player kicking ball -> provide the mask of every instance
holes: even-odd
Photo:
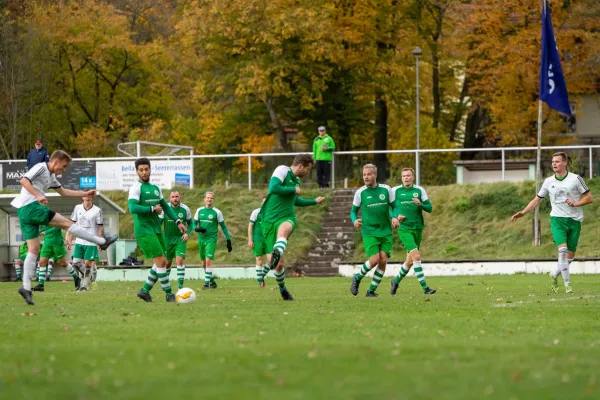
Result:
[[[130,187],[128,198],[128,208],[134,219],[134,233],[138,245],[147,259],[153,259],[154,264],[144,285],[136,296],[146,302],[153,302],[150,294],[155,282],[159,281],[166,297],[166,302],[175,302],[176,300],[172,290],[166,268],[167,262],[165,255],[166,248],[159,215],[164,211],[167,216],[174,220],[180,232],[184,233],[186,229],[183,223],[175,214],[164,198],[159,187],[150,183],[151,167],[150,160],[146,158],[140,158],[135,161],[135,167],[139,180]]]
[[[582,177],[567,171],[568,157],[565,152],[558,152],[552,155],[552,168],[555,174],[550,177],[546,178],[536,197],[521,211],[514,214],[510,220],[515,221],[536,208],[544,198],[549,197],[551,206],[550,221],[551,232],[555,243],[558,247],[558,262],[556,270],[550,273],[552,280],[551,290],[557,294],[559,290],[557,279],[558,275],[562,273],[566,293],[572,293],[573,289],[570,282],[569,265],[574,259],[580,233],[583,214],[582,206],[592,203],[592,196]]]
[[[45,195],[46,190],[53,189],[63,196],[74,197],[95,196],[95,190],[85,191],[76,191],[63,188],[56,178],[56,175],[65,172],[71,162],[71,158],[65,151],[57,150],[52,155],[48,163],[40,163],[31,168],[20,181],[22,188],[20,193],[10,204],[17,209],[22,234],[28,245],[28,252],[24,262],[23,286],[18,291],[27,304],[33,305],[31,286],[31,279],[36,267],[37,259],[39,255],[39,226],[47,225],[71,232],[75,236],[88,240],[105,249],[117,240],[118,235],[101,238],[91,235],[60,214],[47,208],[48,200]]]
[[[296,227],[295,206],[310,206],[324,203],[325,197],[319,197],[315,199],[304,199],[298,196],[300,192],[300,179],[310,172],[315,162],[312,156],[307,154],[303,154],[295,157],[291,167],[281,165],[276,168],[270,180],[267,197],[261,209],[263,220],[262,227],[267,253],[271,252],[269,267],[274,273],[283,300],[292,301],[293,297],[286,288],[285,282],[284,255],[289,239]]]
[[[372,268],[376,268],[369,288],[366,293],[366,297],[378,297],[376,290],[381,282],[385,272],[387,261],[391,255],[393,240],[392,226],[390,222],[390,208],[392,208],[392,222],[396,227],[398,223],[397,217],[398,211],[394,208],[394,191],[387,185],[377,183],[377,167],[372,164],[366,164],[363,168],[363,178],[365,185],[356,191],[350,215],[351,220],[355,227],[361,229],[363,243],[368,260],[363,265],[360,270],[353,278],[350,289],[351,293],[356,297],[361,281]],[[361,219],[357,218],[359,208],[361,212]]]

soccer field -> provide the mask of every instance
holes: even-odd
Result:
[[[48,282],[45,293],[34,293],[35,306],[27,306],[17,293],[18,283],[0,283],[0,399],[129,399],[204,398],[343,399],[360,398],[409,399],[599,399],[600,321],[600,276],[572,276],[575,294],[550,294],[548,277],[539,275],[429,278],[429,282],[439,293],[425,298],[414,277],[402,282],[398,296],[389,296],[389,279],[384,279],[377,298],[364,298],[367,280],[356,298],[349,293],[350,279],[287,279],[288,287],[297,301],[282,302],[273,279],[261,290],[254,281],[219,280],[217,290],[200,291],[201,281],[187,281],[187,286],[197,291],[199,301],[185,305],[166,303],[160,290],[153,289],[154,303],[144,303],[135,297],[141,283],[100,283],[97,291],[74,293],[72,283]]]

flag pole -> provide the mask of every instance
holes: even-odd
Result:
[[[536,185],[536,196],[540,189],[541,171],[541,151],[542,129],[542,100],[539,100],[538,110],[537,135],[537,143],[536,166],[536,175],[535,179]],[[533,245],[538,246],[541,244],[540,231],[541,233],[540,224],[539,206],[535,208],[534,217],[534,238]]]

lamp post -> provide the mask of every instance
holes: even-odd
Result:
[[[411,53],[415,56],[416,62],[416,161],[416,169],[415,167],[416,175],[416,181],[417,185],[420,185],[420,156],[419,152],[420,148],[420,113],[419,90],[419,58],[422,54],[421,48],[417,46]]]

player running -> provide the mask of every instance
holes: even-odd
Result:
[[[182,233],[179,229],[175,220],[170,218],[163,212],[160,216],[163,220],[166,246],[167,272],[169,278],[172,263],[174,259],[176,260],[177,270],[178,289],[183,288],[185,276],[185,262],[187,246],[189,235],[194,227],[192,217],[191,210],[185,204],[181,203],[181,196],[179,191],[174,190],[170,192],[169,201],[169,206],[178,219],[187,224],[187,231]]]
[[[194,225],[198,234],[198,244],[199,252],[203,267],[205,270],[205,278],[204,289],[213,288],[218,288],[213,276],[212,267],[215,255],[215,251],[218,237],[218,227],[220,226],[226,239],[228,252],[232,252],[232,245],[230,235],[224,220],[223,214],[220,210],[213,206],[214,200],[214,192],[206,192],[204,198],[205,206],[197,209],[194,218]]]
[[[75,206],[70,218],[76,224],[89,233],[101,237],[104,235],[103,218],[102,210],[97,206],[93,204],[92,197],[82,197],[82,203]],[[78,291],[86,291],[89,289],[92,272],[92,264],[99,256],[98,246],[91,242],[80,238],[76,238],[73,254],[73,265],[79,265],[84,264],[82,283]],[[72,246],[73,234],[67,233],[66,241],[69,251]]]
[[[401,173],[402,179],[402,185],[393,188],[395,199],[395,205],[399,212],[398,219],[400,225],[398,231],[398,235],[403,246],[407,252],[407,257],[398,274],[391,282],[391,295],[395,295],[400,282],[407,274],[414,264],[415,274],[420,284],[424,294],[433,294],[437,291],[428,288],[421,263],[420,246],[424,224],[423,211],[430,213],[432,212],[432,205],[424,188],[414,184],[415,174],[413,168],[403,168]]]
[[[76,191],[63,188],[56,178],[56,174],[61,174],[67,169],[71,161],[71,157],[65,151],[57,150],[52,155],[48,163],[40,163],[31,168],[20,181],[22,188],[20,193],[10,204],[17,209],[21,229],[23,237],[28,242],[28,252],[24,262],[23,286],[19,290],[19,294],[23,297],[27,304],[34,305],[31,289],[31,279],[36,267],[36,263],[39,253],[39,225],[47,225],[65,230],[76,236],[91,241],[105,249],[117,240],[118,235],[100,238],[85,231],[63,216],[47,208],[48,200],[45,195],[45,190],[54,189],[62,196],[77,197],[96,195],[95,190],[85,191]]]
[[[54,227],[46,226],[42,226],[40,232],[40,236],[44,236],[44,244],[40,251],[39,269],[38,278],[38,285],[32,288],[33,291],[45,291],[45,282],[48,277],[47,269],[51,259],[57,260],[55,263],[67,269],[67,272],[72,276],[76,290],[79,289],[81,282],[79,275],[73,264],[68,262],[66,258],[65,242],[63,238],[61,229]]]
[[[363,178],[365,185],[356,191],[350,216],[355,228],[361,227],[363,244],[368,258],[359,271],[353,278],[350,290],[353,295],[357,295],[361,281],[372,268],[376,268],[369,288],[366,293],[366,297],[379,297],[375,292],[382,280],[385,272],[387,261],[391,255],[393,240],[392,226],[390,224],[390,208],[392,208],[392,224],[398,227],[398,211],[394,206],[394,193],[388,185],[377,183],[377,167],[372,164],[366,164],[363,168]],[[361,219],[357,216],[359,208],[361,212]]]
[[[134,219],[134,234],[138,244],[147,259],[153,259],[154,263],[145,284],[136,296],[148,303],[153,301],[150,292],[157,280],[161,283],[167,302],[175,302],[175,296],[172,291],[166,269],[167,261],[165,254],[165,244],[159,215],[164,211],[167,216],[175,221],[178,228],[182,233],[186,231],[184,224],[178,218],[165,200],[159,187],[150,183],[151,166],[149,158],[140,158],[135,161],[135,167],[139,180],[130,187],[128,198],[128,208]]]
[[[554,241],[558,248],[558,262],[556,270],[550,273],[552,280],[551,290],[557,294],[559,290],[557,279],[558,275],[562,273],[566,293],[572,293],[572,286],[570,280],[569,265],[574,259],[580,233],[583,216],[582,206],[592,203],[592,196],[587,186],[582,178],[576,174],[567,172],[568,156],[563,152],[558,152],[552,155],[552,168],[555,174],[550,177],[546,178],[536,197],[521,211],[514,214],[510,220],[515,221],[537,207],[545,197],[549,195],[551,207],[550,220],[550,225]]]
[[[256,261],[255,268],[258,282],[260,287],[265,287],[265,283],[264,279],[270,270],[268,263],[270,255],[266,250],[266,245],[262,231],[262,219],[261,208],[256,208],[251,214],[248,226],[248,246],[251,248]],[[261,205],[266,200],[263,197]]]
[[[308,174],[315,163],[313,157],[307,153],[295,157],[291,167],[281,165],[276,168],[270,180],[267,198],[261,208],[262,219],[262,229],[267,253],[271,252],[271,257],[269,261],[269,268],[274,270],[274,274],[279,287],[281,296],[285,300],[290,301],[294,299],[285,286],[285,273],[283,256],[286,249],[288,240],[296,227],[295,206],[310,206],[324,203],[325,197],[319,197],[315,199],[304,199],[298,196],[300,192],[300,179]]]

